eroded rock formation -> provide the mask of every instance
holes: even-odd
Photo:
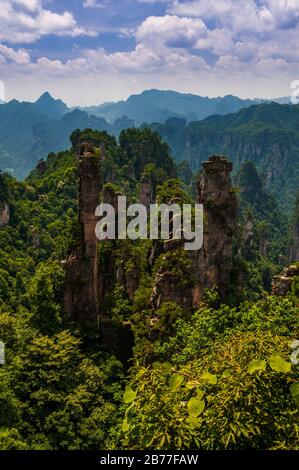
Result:
[[[0,228],[4,227],[9,223],[10,217],[10,210],[8,202],[8,194],[7,185],[5,180],[5,176],[0,170]]]
[[[299,219],[298,222],[294,224],[293,229],[292,243],[291,247],[290,256],[290,260],[293,264],[293,262],[298,262],[299,260]]]
[[[164,302],[173,302],[178,304],[185,310],[187,311],[191,309],[193,305],[193,295],[194,281],[195,279],[193,275],[194,271],[193,260],[194,255],[190,252],[185,251],[183,248],[183,243],[175,240],[170,240],[164,243],[164,254],[161,267],[157,271],[153,289],[152,292],[150,302],[153,311],[154,311],[160,308]]]
[[[141,186],[139,198],[139,202],[146,207],[149,212],[150,209],[150,205],[155,203],[156,199],[156,189],[154,183],[151,179],[152,178],[143,178],[142,183],[141,181]]]
[[[200,301],[202,297],[204,289],[216,287],[219,291],[220,295],[224,297],[230,285],[230,281],[232,265],[232,241],[236,226],[238,202],[236,195],[232,188],[230,175],[233,169],[232,164],[225,157],[219,156],[211,156],[208,161],[203,162],[203,172],[199,179],[198,186],[198,202],[204,205],[204,230],[203,247],[198,257],[198,263],[196,274],[198,279],[196,287],[194,290],[194,304],[197,305]]]
[[[199,306],[206,288],[217,288],[221,296],[224,297],[229,287],[232,267],[232,243],[237,217],[238,202],[232,187],[230,176],[232,169],[232,164],[228,162],[226,158],[218,156],[211,156],[208,161],[203,162],[203,172],[199,179],[198,186],[198,202],[204,205],[204,233],[203,246],[201,250],[187,252],[183,250],[183,242],[174,241],[166,242],[164,248],[166,258],[169,251],[173,252],[172,264],[168,270],[163,267],[158,270],[151,298],[151,304],[154,310],[159,308],[163,302],[170,301],[176,302],[185,309]],[[181,250],[181,255],[177,250]]]
[[[36,166],[36,169],[39,176],[42,176],[45,172],[47,168],[46,162],[42,159],[40,160],[39,160]]]
[[[1,202],[0,200],[0,228],[4,227],[9,223],[10,217],[10,210],[8,204],[5,202]]]
[[[78,198],[79,214],[79,229],[80,227],[79,239],[73,253],[66,262],[66,284],[64,296],[64,309],[67,316],[78,321],[93,321],[99,316],[99,278],[98,271],[97,238],[95,232],[96,223],[95,210],[99,203],[100,193],[100,158],[92,144],[86,142],[79,145],[78,153],[79,161],[79,174],[80,182]]]
[[[272,284],[272,292],[274,295],[281,296],[285,296],[289,294],[292,290],[293,280],[294,282],[295,278],[299,276],[299,263],[298,263],[286,268],[284,268],[283,272],[279,275],[274,277]]]

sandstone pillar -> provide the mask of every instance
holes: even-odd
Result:
[[[96,320],[99,314],[99,286],[97,245],[98,241],[95,232],[96,223],[95,210],[99,203],[100,195],[100,159],[93,147],[86,143],[80,145],[79,156],[79,176],[80,180],[78,197],[79,223],[79,239],[73,253],[66,263],[66,281],[64,297],[64,309],[67,316],[77,321],[91,321]]]
[[[198,281],[197,286],[194,292],[194,302],[196,305],[202,296],[204,289],[216,287],[221,296],[225,296],[230,283],[230,279],[232,266],[232,241],[235,229],[238,203],[237,198],[232,188],[230,175],[233,169],[232,164],[225,157],[219,156],[211,156],[208,161],[203,162],[203,172],[199,179],[198,186],[198,202],[204,205],[204,233],[203,248],[198,258]]]

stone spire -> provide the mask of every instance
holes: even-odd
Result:
[[[299,262],[299,196],[298,199],[296,203],[295,216],[293,225],[292,230],[292,243],[290,253],[290,259],[291,263],[298,262]]]
[[[4,227],[9,223],[10,217],[10,210],[8,205],[7,202],[3,201],[4,202],[0,201],[0,228]]]
[[[198,202],[204,205],[204,230],[203,247],[198,251],[185,252],[183,248],[184,241],[165,241],[164,248],[165,257],[170,251],[174,263],[180,263],[180,275],[162,266],[157,273],[151,298],[151,303],[153,310],[159,308],[163,302],[173,301],[180,305],[184,310],[189,310],[200,305],[205,289],[216,287],[223,298],[227,292],[230,284],[232,265],[232,242],[236,224],[238,203],[237,198],[232,189],[230,175],[232,171],[232,164],[226,158],[218,156],[211,156],[208,161],[203,162],[203,171],[198,183]]]
[[[272,282],[272,294],[279,296],[287,296],[292,290],[293,282],[298,278],[299,274],[299,263],[294,264],[289,267],[284,268],[282,274],[275,276]]]
[[[64,308],[67,316],[77,321],[91,321],[97,319],[99,312],[99,286],[97,244],[97,238],[95,232],[96,223],[95,210],[99,203],[100,195],[100,157],[97,153],[94,146],[87,142],[80,144],[77,154],[79,158],[79,176],[80,180],[78,197],[79,223],[80,230],[78,243],[73,253],[66,263],[66,281],[64,297]]]
[[[219,156],[211,156],[208,161],[203,162],[203,172],[199,179],[198,186],[198,202],[204,205],[204,234],[203,247],[198,258],[197,274],[198,278],[197,286],[194,291],[194,305],[198,304],[203,294],[203,289],[216,287],[223,297],[229,288],[232,265],[232,241],[236,225],[238,203],[237,198],[232,189],[230,174],[233,168],[232,164],[225,157]]]
[[[292,263],[295,262],[299,262],[299,221],[298,224],[294,225],[293,230],[293,242],[291,247],[290,260]]]
[[[7,188],[5,180],[5,178],[2,172],[0,170],[0,228],[4,227],[9,223],[10,217],[10,209],[7,200]]]

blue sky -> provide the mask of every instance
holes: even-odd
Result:
[[[0,79],[5,83],[7,100],[12,98],[34,100],[45,90],[64,100],[70,105],[86,105],[121,99],[149,88],[171,89],[203,95],[214,96],[233,94],[245,97],[267,97],[288,96],[291,91],[291,82],[299,79],[299,0],[81,0],[0,0]]]

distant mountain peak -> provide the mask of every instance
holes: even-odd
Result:
[[[63,101],[59,99],[55,99],[48,91],[46,91],[38,98],[34,104],[37,105],[42,103],[51,104],[57,103],[62,104],[63,104],[63,106],[67,107]]]
[[[65,103],[62,100],[53,98],[51,94],[47,91],[42,94],[38,100],[34,104],[35,108],[40,112],[48,117],[53,118],[59,119],[64,115],[69,112],[69,110]]]
[[[56,101],[48,91],[45,92],[40,96],[36,102],[36,103],[42,101],[48,100],[52,101]]]

